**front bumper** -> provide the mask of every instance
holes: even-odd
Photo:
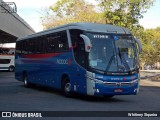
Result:
[[[101,80],[90,78],[92,77],[87,77],[87,84],[90,84],[86,86],[88,87],[89,85],[89,88],[87,88],[87,94],[89,95],[93,95],[97,96],[102,95],[136,95],[139,91],[139,79],[136,79],[129,82],[121,82],[123,81],[119,82],[120,81],[116,82],[106,82],[105,80],[105,82]]]

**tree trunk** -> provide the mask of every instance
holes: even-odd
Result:
[[[145,62],[140,62],[140,69],[143,70],[144,70],[144,68]]]

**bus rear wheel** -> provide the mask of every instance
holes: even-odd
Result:
[[[71,84],[68,78],[66,76],[64,79],[63,77],[62,84],[62,88],[63,94],[67,97],[72,97],[73,93],[72,95],[71,88]]]
[[[28,79],[26,74],[24,74],[23,77],[24,86],[27,88],[29,87]]]

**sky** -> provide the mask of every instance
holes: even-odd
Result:
[[[143,14],[144,16],[144,18],[139,20],[140,24],[146,29],[160,27],[160,0],[156,0],[155,4],[149,9],[148,8],[147,13]]]
[[[43,26],[41,25],[41,21],[40,17],[42,16],[42,10],[46,8],[47,8],[55,3],[56,3],[57,0],[3,0],[6,2],[15,2],[17,7],[17,12],[32,28],[37,32],[41,31],[43,30]],[[149,9],[148,9],[147,13],[145,13],[143,18],[139,20],[140,24],[146,29],[151,28],[155,28],[159,26],[160,26],[160,0],[156,0],[156,3]],[[92,0],[89,0],[89,2],[92,2]]]

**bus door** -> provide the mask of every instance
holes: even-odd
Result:
[[[75,61],[74,70],[72,72],[74,76],[73,75],[74,79],[74,91],[80,92],[81,93],[85,93],[86,91],[86,87],[85,89],[86,84],[85,75],[86,71],[85,69],[87,66],[87,60],[88,62],[87,57],[88,59],[87,54],[85,51],[85,47],[84,40],[83,40],[81,36],[80,38],[80,34],[81,34],[83,33],[79,30],[70,30],[72,45],[73,49],[73,53]]]

